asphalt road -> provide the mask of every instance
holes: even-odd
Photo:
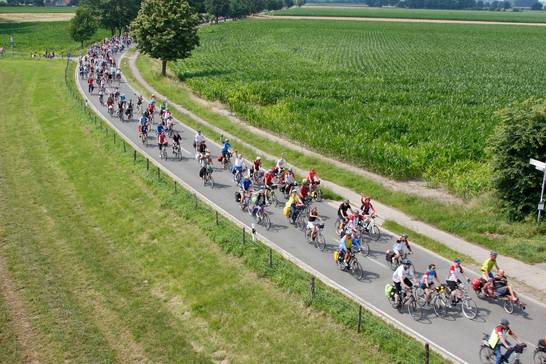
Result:
[[[392,273],[384,258],[384,252],[392,246],[393,237],[383,234],[380,240],[376,242],[370,241],[371,253],[369,257],[358,257],[365,271],[365,278],[360,282],[349,274],[338,269],[332,258],[333,251],[337,245],[334,226],[337,207],[333,203],[323,202],[317,204],[319,212],[325,221],[326,226],[324,231],[329,245],[324,253],[307,243],[302,232],[291,225],[282,214],[282,207],[268,207],[273,226],[269,232],[257,225],[259,232],[295,257],[301,260],[386,314],[414,330],[432,342],[441,347],[463,362],[474,363],[479,362],[478,351],[483,333],[490,333],[495,324],[502,318],[509,318],[513,330],[526,342],[531,345],[526,352],[524,362],[528,362],[537,341],[546,334],[546,319],[544,305],[524,300],[528,308],[523,312],[506,313],[501,304],[479,299],[471,292],[479,308],[478,316],[473,320],[466,319],[460,312],[460,308],[454,310],[445,318],[437,318],[433,311],[425,311],[423,319],[416,322],[406,311],[400,313],[389,305],[383,293],[385,284],[391,281]],[[217,162],[217,168],[214,174],[215,188],[205,187],[198,175],[199,168],[194,156],[192,143],[195,131],[178,122],[176,128],[182,135],[183,159],[174,161],[170,146],[168,150],[168,160],[161,161],[154,133],[149,136],[148,146],[143,148],[152,159],[161,164],[188,184],[205,195],[237,219],[249,225],[253,223],[253,219],[247,212],[243,212],[234,200],[235,187],[231,174],[223,170]],[[108,115],[106,108],[100,105],[97,94],[89,95],[86,80],[79,80],[86,97],[119,131],[135,143],[142,144],[137,134],[137,119],[123,122]],[[448,261],[428,251],[414,246],[414,254],[410,256],[418,273],[424,271],[429,263],[436,263],[441,281],[447,277]],[[121,82],[119,90],[136,104],[136,93],[126,82]],[[207,144],[213,156],[217,156],[220,150],[219,146],[208,139]]]

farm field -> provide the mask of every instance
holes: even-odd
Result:
[[[8,22],[4,23],[0,22],[0,46],[9,49],[9,36],[13,35],[15,44],[14,51],[17,53],[23,53],[27,56],[32,52],[43,53],[46,48],[50,51],[54,51],[58,53],[69,51],[74,52],[80,49],[80,44],[72,39],[69,34],[69,21],[63,21],[61,22]],[[94,42],[110,35],[109,31],[100,28],[95,34],[90,42]],[[11,51],[6,52],[9,55]]]
[[[196,49],[190,59],[174,64],[172,68],[189,86],[208,99],[221,101],[253,125],[267,129],[307,145],[316,150],[388,176],[402,179],[423,178],[433,184],[439,183],[458,194],[468,197],[480,194],[489,188],[489,169],[486,150],[487,141],[497,122],[495,112],[514,101],[543,95],[546,85],[543,53],[546,49],[543,39],[546,29],[513,26],[339,22],[333,21],[250,20],[223,24],[201,30],[201,48]]]
[[[539,23],[546,23],[546,12],[542,11],[523,11],[519,12],[505,11],[453,10],[419,9],[389,8],[379,8],[357,7],[329,6],[326,4],[323,6],[306,6],[299,8],[295,7],[287,9],[271,12],[271,15],[318,16],[347,17],[390,18],[427,19],[452,20],[477,21],[506,22]]]
[[[289,362],[297,358],[297,362],[370,361],[380,363],[424,360],[418,353],[419,345],[377,319],[367,316],[365,332],[360,336],[314,308],[304,305],[299,292],[307,290],[308,276],[277,260],[278,270],[257,275],[247,266],[260,267],[266,263],[252,259],[256,249],[247,248],[245,253],[239,244],[233,242],[240,232],[224,222],[215,232],[200,208],[195,208],[189,194],[183,191],[173,197],[170,184],[156,181],[155,173],[147,173],[142,159],[135,166],[129,153],[124,153],[120,144],[112,145],[112,137],[85,121],[87,117],[68,96],[62,78],[65,63],[54,61],[0,60],[0,81],[13,87],[0,89],[0,95],[6,106],[3,126],[18,125],[11,133],[0,135],[2,150],[0,157],[0,286],[0,321],[1,325],[0,357],[10,362],[223,362]],[[325,293],[324,305],[337,311],[344,305]],[[339,352],[339,346],[329,344],[344,341],[354,350]],[[234,255],[226,255],[221,244],[229,246]],[[288,286],[290,293],[278,286]],[[441,362],[434,355],[431,362]]]
[[[0,6],[0,14],[5,13],[75,13],[77,7],[47,6],[40,7],[38,6]]]

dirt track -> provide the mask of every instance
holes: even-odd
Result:
[[[0,22],[36,22],[59,21],[66,21],[71,19],[76,14],[72,13],[0,13]]]
[[[452,24],[458,24],[503,25],[535,26],[545,27],[546,23],[534,23],[512,22],[479,21],[465,20],[426,19],[402,18],[375,18],[355,17],[323,16],[283,16],[279,15],[277,16],[262,15],[254,18],[271,19],[286,19],[309,20],[332,20],[355,21],[380,22],[399,22],[422,23]]]

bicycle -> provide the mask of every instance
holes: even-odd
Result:
[[[362,228],[370,237],[372,240],[376,241],[380,239],[381,233],[379,227],[376,225],[375,218],[378,215],[370,215],[366,220],[366,221]]]
[[[539,344],[540,345],[536,347],[533,353],[533,363],[536,364],[546,364],[546,347]]]
[[[394,286],[388,284],[385,288],[386,293],[389,285],[392,287],[390,294],[387,295],[387,299],[389,303],[393,308],[398,309],[401,313],[405,306],[410,315],[415,321],[419,321],[422,317],[423,313],[422,307],[418,305],[415,292],[416,289],[414,285],[412,288],[406,288],[400,292],[399,300],[397,303],[396,296]]]
[[[165,142],[162,147],[160,151],[160,159],[167,160],[168,157],[167,152],[167,145]]]
[[[210,184],[211,188],[214,188],[214,180],[212,176],[212,172],[208,172],[204,174],[203,179],[203,185],[206,186],[208,185],[206,184]]]
[[[148,133],[146,132],[141,132],[140,134],[140,138],[143,144],[147,146],[148,145],[147,141],[148,137]]]
[[[364,239],[361,233],[360,236],[357,240],[359,241],[357,242],[354,241],[356,240],[352,240],[352,242],[353,246],[357,247],[362,255],[366,257],[370,255],[370,249],[369,242],[365,240]]]
[[[364,278],[364,272],[362,266],[359,262],[356,256],[357,252],[353,252],[351,249],[350,256],[348,266],[345,265],[344,256],[337,249],[334,253],[334,258],[340,270],[345,271],[349,270],[349,271],[356,279],[360,281]]]
[[[181,148],[178,144],[174,143],[173,142],[172,150],[173,156],[176,158],[180,160],[182,159],[182,155]]]
[[[263,226],[269,231],[272,225],[271,221],[267,212],[264,207],[259,207],[258,210],[254,216],[255,219],[258,224]]]
[[[322,200],[322,193],[320,188],[318,184],[313,184],[311,189],[310,194],[311,198],[312,198],[318,202],[321,202]]]
[[[389,258],[389,252],[394,253],[389,250],[387,253],[387,262],[389,262],[391,270],[394,271],[400,266],[402,260],[406,259],[407,257],[410,253],[403,252],[405,253],[401,254],[399,258],[393,255]]]
[[[489,345],[489,341],[490,335],[484,333],[483,335],[482,342],[480,346],[479,355],[481,363],[487,364],[491,363],[495,363],[496,359],[495,352],[493,348]],[[519,343],[514,346],[514,351],[510,358],[508,362],[510,364],[523,364],[521,357],[524,351],[527,346],[525,343]]]
[[[266,196],[267,206],[269,206],[273,205],[277,207],[282,204],[281,203],[278,199],[276,194],[275,191],[277,189],[277,185],[273,184],[275,185],[267,186],[265,187],[266,191]]]
[[[320,224],[316,224],[317,229],[314,240],[312,237],[312,229],[310,229],[307,225],[304,231],[306,239],[307,239],[308,243],[313,243],[315,247],[320,249],[323,252],[326,247],[326,240],[322,232],[324,228],[325,225],[322,223],[318,223]]]
[[[461,304],[461,311],[466,318],[471,320],[475,319],[478,313],[478,309],[477,305],[474,300],[470,297],[468,293],[468,289],[466,285],[461,283],[459,284],[457,289],[461,290],[463,294],[463,298],[457,301],[456,304]],[[446,288],[446,295],[450,295],[452,293]],[[449,310],[449,305],[448,308]]]
[[[232,165],[231,162],[231,157],[232,153],[228,152],[222,159],[222,163],[224,170],[231,170]]]

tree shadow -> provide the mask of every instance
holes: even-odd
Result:
[[[225,75],[233,72],[229,71],[228,71],[216,69],[205,69],[207,70],[191,71],[181,71],[177,73],[177,77],[181,80],[183,81],[194,78],[204,78],[216,76]]]

